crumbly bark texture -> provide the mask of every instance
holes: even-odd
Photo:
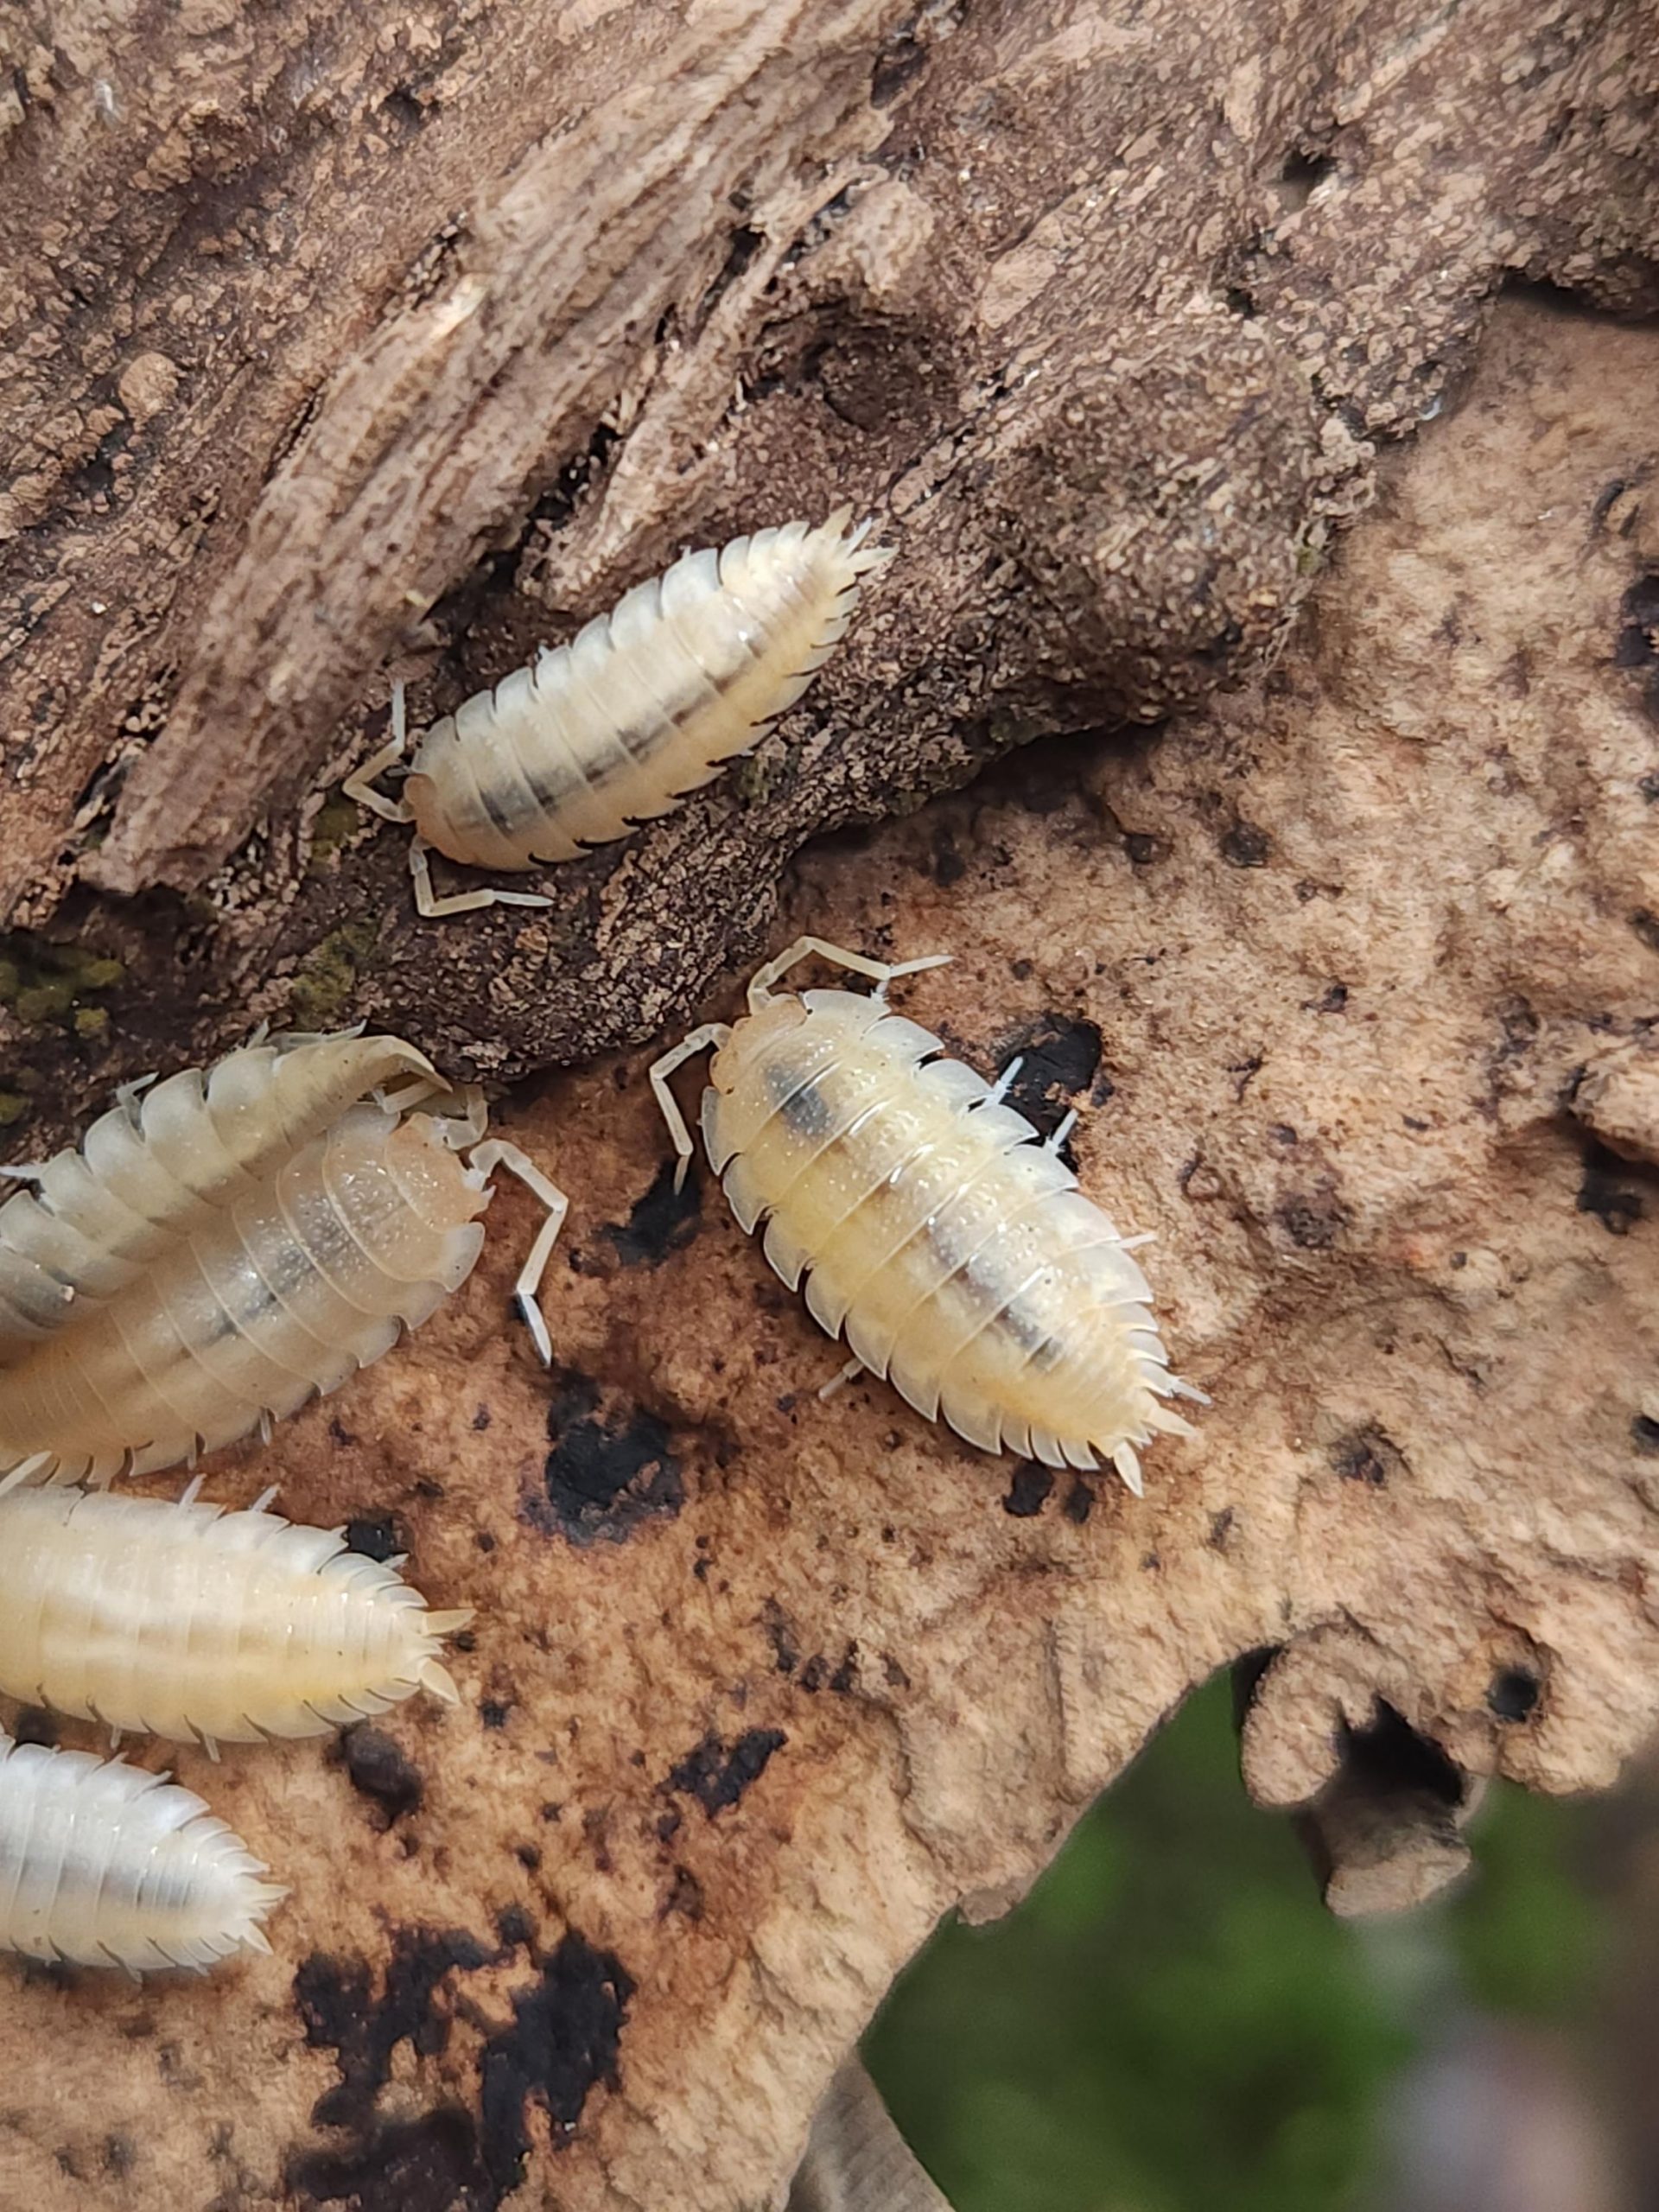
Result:
[[[14,276],[0,311],[8,453],[0,523],[19,532],[0,560],[1,917],[14,925],[0,987],[0,1112],[40,1132],[130,1074],[222,1050],[260,1015],[309,1027],[364,1017],[405,1029],[456,1073],[508,1077],[648,1037],[767,934],[787,857],[817,830],[906,810],[1024,738],[1181,710],[1248,675],[1282,639],[1340,524],[1372,495],[1375,449],[1433,413],[1506,275],[1545,280],[1620,310],[1658,302],[1653,111],[1659,68],[1646,0],[1549,10],[1513,0],[1252,0],[1108,8],[1077,0],[712,0],[694,10],[604,0],[420,0],[405,10],[221,0],[118,13],[84,0],[23,0],[0,29],[0,255]],[[633,841],[548,875],[555,907],[420,923],[410,903],[404,837],[338,799],[338,776],[382,734],[390,677],[408,676],[417,723],[499,677],[691,544],[851,500],[898,553],[838,662],[754,759]]]
[[[902,957],[947,946],[957,963],[901,986],[899,1001],[984,1070],[1024,1054],[1016,1096],[1043,1123],[1075,1103],[1082,1178],[1127,1229],[1159,1232],[1147,1260],[1173,1356],[1215,1395],[1198,1439],[1147,1452],[1148,1494],[982,1458],[867,1380],[818,1400],[839,1359],[701,1176],[676,1200],[639,1053],[512,1098],[505,1127],[575,1193],[546,1296],[560,1367],[542,1376],[507,1304],[534,1208],[505,1185],[478,1275],[417,1338],[258,1452],[222,1455],[209,1493],[241,1501],[270,1478],[289,1515],[352,1524],[354,1542],[401,1551],[432,1603],[479,1607],[456,1660],[462,1707],[407,1707],[343,1740],[175,1760],[295,1890],[271,1923],[276,1956],[199,1984],[9,1976],[0,2197],[53,2212],[171,2212],[181,2204],[634,2208],[737,2212],[781,2189],[830,2076],[893,1974],[944,1910],[993,1911],[1022,1890],[1080,1812],[1195,1681],[1239,1663],[1249,1788],[1304,1820],[1333,1905],[1359,1910],[1421,1897],[1463,1864],[1462,1819],[1488,1773],[1555,1791],[1607,1786],[1659,1708],[1659,1328],[1652,1300],[1659,1195],[1643,1039],[1659,974],[1649,896],[1659,812],[1651,638],[1629,626],[1659,558],[1656,336],[1530,304],[1502,311],[1471,388],[1392,476],[1271,677],[1139,740],[1053,741],[903,823],[820,845],[797,868],[780,922]]]

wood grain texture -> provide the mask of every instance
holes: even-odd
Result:
[[[906,809],[1024,738],[1191,706],[1278,645],[1338,527],[1370,497],[1376,449],[1433,413],[1507,273],[1545,279],[1623,309],[1654,303],[1653,49],[1643,0],[1564,8],[1259,0],[1224,12],[1171,0],[1126,11],[1065,0],[960,7],[713,0],[694,10],[565,0],[398,10],[207,1],[130,15],[34,1],[8,19],[0,248],[24,276],[0,311],[11,540],[0,567],[3,879],[24,987],[0,994],[0,1089],[44,1121],[154,1062],[212,1057],[256,1015],[400,1023],[460,1071],[508,1076],[643,1038],[682,1011],[728,954],[759,943],[786,857],[816,830]],[[420,925],[410,908],[400,842],[333,802],[334,779],[381,723],[391,672],[430,717],[571,631],[681,546],[847,499],[878,513],[899,556],[839,666],[739,776],[623,847],[558,873],[551,912]],[[123,967],[83,1024],[30,1014],[29,982],[63,947]]]

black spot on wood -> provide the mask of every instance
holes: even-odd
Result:
[[[389,1513],[354,1517],[346,1523],[345,1538],[347,1550],[382,1563],[406,1554],[410,1548],[409,1540],[396,1516]]]
[[[512,1708],[511,1701],[494,1699],[484,1699],[480,1701],[478,1709],[480,1720],[486,1730],[498,1731],[504,1728]]]
[[[1140,867],[1154,865],[1162,857],[1163,849],[1160,840],[1151,833],[1131,831],[1124,835],[1124,849],[1132,864]]]
[[[1363,1729],[1343,1728],[1344,1761],[1351,1774],[1363,1781],[1366,1795],[1373,1799],[1422,1794],[1451,1807],[1460,1806],[1465,1796],[1465,1777],[1439,1745],[1413,1728],[1394,1707],[1379,1699],[1375,1720]]]
[[[787,1736],[781,1730],[757,1728],[747,1732],[728,1745],[711,1732],[671,1771],[666,1786],[672,1791],[695,1797],[709,1817],[737,1804],[748,1788],[762,1774],[773,1755],[786,1745]]]
[[[1032,1517],[1039,1515],[1052,1491],[1055,1478],[1052,1471],[1035,1463],[1024,1462],[1014,1470],[1008,1491],[1002,1502],[1004,1512],[1014,1517]]]
[[[1541,1693],[1541,1684],[1533,1674],[1520,1668],[1509,1668],[1497,1673],[1488,1688],[1486,1702],[1496,1718],[1509,1723],[1522,1723],[1529,1719],[1537,1707]]]
[[[493,2193],[486,2199],[489,2212],[522,2184],[531,2146],[527,2112],[533,2102],[543,2106],[555,2144],[574,2133],[590,2094],[597,2087],[617,2087],[620,2043],[634,1983],[614,1955],[597,1949],[571,1929],[542,1963],[538,1980],[512,1995],[512,2023],[487,2041],[480,2055],[480,2147]]]
[[[41,1707],[30,1706],[22,1708],[16,1716],[10,1732],[17,1745],[29,1745],[54,1748],[59,1745],[60,1736],[54,1717]]]
[[[1340,1437],[1330,1448],[1331,1465],[1341,1478],[1380,1488],[1385,1486],[1392,1477],[1409,1471],[1404,1454],[1380,1427],[1367,1424]]]
[[[1616,636],[1612,658],[1616,666],[1630,669],[1644,668],[1659,663],[1659,575],[1649,574],[1638,577],[1627,590],[1621,604],[1621,626]]]
[[[1304,1009],[1322,1014],[1340,1013],[1345,1009],[1349,997],[1348,987],[1338,981],[1332,981],[1325,988],[1319,999],[1304,1002]]]
[[[880,52],[873,71],[869,95],[871,105],[879,109],[892,104],[924,68],[926,58],[925,50],[911,32],[902,30],[895,34]]]
[[[1211,1518],[1206,1541],[1209,1547],[1224,1553],[1229,1547],[1236,1520],[1236,1509],[1230,1505],[1218,1510]]]
[[[677,1514],[685,1497],[680,1464],[670,1448],[669,1433],[659,1419],[629,1405],[609,1415],[601,1414],[599,1389],[584,1376],[567,1376],[548,1414],[547,1432],[555,1446],[544,1460],[543,1491],[530,1491],[520,1508],[521,1518],[543,1534],[556,1534],[582,1547],[601,1540],[622,1541],[642,1520]]]
[[[393,1738],[371,1724],[361,1724],[347,1730],[338,1738],[334,1755],[344,1767],[353,1789],[372,1803],[376,1824],[383,1830],[419,1808],[423,1800],[423,1777]]]
[[[1632,1439],[1637,1450],[1644,1454],[1659,1454],[1659,1421],[1639,1412],[1632,1418],[1631,1427]]]
[[[1578,1212],[1593,1214],[1611,1234],[1624,1236],[1646,1214],[1644,1194],[1630,1166],[1602,1145],[1593,1141],[1586,1147],[1585,1172],[1575,1201]]]
[[[1065,1518],[1074,1525],[1082,1526],[1089,1520],[1096,1501],[1095,1487],[1080,1473],[1073,1478],[1062,1507]]]
[[[471,2115],[458,2107],[442,2107],[416,2120],[377,2126],[362,2142],[342,2152],[320,2152],[291,2158],[285,2170],[286,2193],[298,2207],[346,2204],[355,2212],[482,2212],[500,2203],[480,2159],[476,2126]]]
[[[1290,1194],[1275,1210],[1274,1217],[1294,1243],[1301,1249],[1313,1250],[1327,1249],[1336,1243],[1347,1223],[1347,1212],[1328,1188]]]
[[[677,1864],[674,1869],[671,1887],[658,1914],[658,1918],[665,1918],[671,1914],[677,1914],[695,1923],[702,1920],[705,1908],[704,1893],[701,1884],[690,1870]]]
[[[998,1063],[1004,1067],[1017,1058],[1021,1064],[1007,1093],[1007,1103],[1026,1116],[1045,1137],[1058,1126],[1071,1102],[1089,1090],[1101,1067],[1103,1033],[1095,1023],[1051,1012],[1039,1015],[1004,1037],[999,1045]]]
[[[1272,855],[1272,842],[1268,834],[1257,825],[1241,820],[1231,826],[1220,839],[1220,852],[1229,864],[1240,868],[1258,868],[1268,865]]]
[[[777,1672],[790,1675],[800,1662],[801,1652],[797,1632],[777,1599],[770,1597],[763,1605],[760,1621],[772,1648]]]
[[[626,1224],[602,1224],[598,1233],[612,1244],[624,1267],[656,1267],[694,1240],[701,1224],[702,1180],[693,1166],[680,1190],[675,1190],[676,1160],[666,1159],[646,1192],[634,1203]]]
[[[1651,950],[1659,952],[1659,915],[1645,906],[1633,911],[1630,918],[1630,926],[1640,940]]]
[[[315,1953],[302,1963],[295,1976],[294,1996],[309,2048],[334,2050],[340,2079],[316,2103],[312,2116],[318,2126],[365,2129],[371,2126],[375,2101],[391,2077],[394,2053],[406,2042],[418,2056],[435,2056],[447,2047],[451,2028],[450,2012],[438,2004],[438,1992],[449,1975],[484,1966],[492,1955],[465,1931],[404,1928],[396,1931],[383,1989],[377,1999],[370,1967],[364,1959]]]
[[[1659,803],[1659,772],[1651,772],[1638,779],[1637,788],[1644,801],[1649,804]]]

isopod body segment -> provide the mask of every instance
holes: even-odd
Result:
[[[396,1038],[349,1035],[257,1044],[149,1087],[128,1086],[81,1141],[38,1166],[7,1171],[29,1184],[0,1207],[0,1493],[19,1481],[93,1479],[169,1465],[270,1425],[377,1359],[465,1281],[479,1256],[492,1169],[503,1165],[526,1181],[547,1205],[547,1217],[518,1283],[520,1302],[544,1358],[550,1347],[534,1293],[564,1211],[564,1197],[515,1147],[482,1136],[477,1108],[463,1118],[419,1109],[448,1089],[416,1048]]]
[[[762,1228],[766,1259],[830,1335],[844,1334],[857,1367],[886,1377],[928,1419],[942,1418],[973,1445],[1086,1469],[1110,1461],[1133,1491],[1141,1487],[1138,1451],[1157,1432],[1192,1433],[1162,1399],[1203,1395],[1171,1375],[1149,1304],[1150,1289],[1126,1242],[1057,1154],[1062,1131],[1046,1143],[994,1086],[944,1052],[938,1037],[888,1010],[887,982],[934,960],[890,967],[804,938],[754,977],[745,1019],[699,1030],[652,1071],[683,1164],[692,1143],[666,1084],[671,1070],[696,1050],[715,1047],[701,1111],[705,1151],[745,1231]],[[837,990],[773,993],[779,976],[812,951],[877,980],[874,995]]]
[[[379,1713],[422,1689],[450,1704],[458,1695],[440,1657],[442,1639],[467,1624],[469,1610],[432,1612],[392,1566],[348,1551],[342,1533],[292,1523],[261,1507],[227,1513],[207,1503],[34,1487],[0,1498],[0,1694],[112,1727],[208,1745],[316,1735]]]
[[[403,759],[405,747],[401,689],[394,693],[392,739],[345,785],[346,791],[386,818],[415,825],[410,861],[420,912],[435,916],[498,903],[548,905],[537,893],[482,890],[434,898],[426,849],[472,866],[515,873],[575,857],[663,814],[751,746],[801,695],[844,635],[858,603],[861,580],[888,560],[845,508],[816,528],[800,520],[688,553],[661,575],[632,589],[612,612],[429,727],[416,740],[399,803],[374,790],[372,779]]]
[[[202,1969],[240,1950],[270,1952],[262,1923],[285,1891],[264,1880],[265,1867],[198,1796],[162,1776],[86,1753],[16,1743],[0,1735],[0,1948],[38,1960],[124,1967],[133,1973],[173,1967]]]

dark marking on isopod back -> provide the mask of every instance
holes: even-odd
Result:
[[[709,1818],[737,1804],[751,1784],[759,1778],[775,1753],[785,1746],[788,1738],[782,1730],[756,1727],[728,1744],[711,1732],[672,1769],[665,1786],[671,1791],[695,1797]]]
[[[365,1722],[346,1730],[337,1740],[333,1756],[343,1765],[353,1789],[372,1804],[376,1823],[384,1831],[398,1821],[419,1809],[423,1799],[423,1778],[397,1742],[383,1731]]]
[[[676,1161],[665,1159],[648,1189],[634,1202],[626,1222],[601,1224],[598,1234],[612,1244],[623,1267],[657,1267],[694,1239],[701,1224],[702,1200],[701,1179],[694,1166],[681,1189],[675,1189]]]
[[[624,1401],[611,1411],[602,1411],[600,1388],[585,1376],[565,1374],[548,1413],[547,1431],[552,1447],[543,1465],[541,1484],[527,1489],[519,1508],[520,1519],[543,1534],[557,1535],[579,1546],[623,1540],[644,1520],[677,1515],[685,1497],[683,1474],[666,1427],[658,1417]]]

